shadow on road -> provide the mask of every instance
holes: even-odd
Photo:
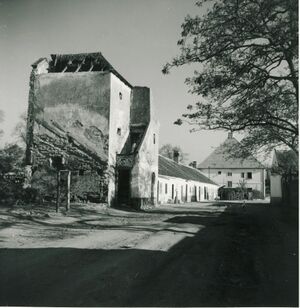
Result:
[[[204,226],[195,236],[185,238],[166,252],[149,250],[131,249],[104,250],[63,248],[24,249],[0,249],[0,275],[1,279],[0,298],[0,305],[27,306],[298,306],[298,235],[297,230],[274,219],[274,214],[269,206],[253,206],[245,208],[235,204],[218,216],[203,212],[199,213],[179,212],[175,217],[167,219],[166,223],[180,224],[185,223]]]

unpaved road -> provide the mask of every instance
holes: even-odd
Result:
[[[26,208],[0,209],[0,305],[29,306],[298,306],[298,232],[296,219],[291,219],[277,209],[272,208],[267,204],[250,204],[244,207],[238,204],[215,205],[211,204],[170,206],[144,212],[132,212],[123,210],[109,209],[94,205],[74,205],[71,212],[67,214],[40,209],[30,210]]]

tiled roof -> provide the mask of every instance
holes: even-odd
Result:
[[[235,138],[231,137],[232,138],[228,138],[217,148],[202,162],[197,167],[201,169],[208,168],[252,168],[263,169],[265,168],[257,159],[252,156],[242,159],[229,157],[228,152],[228,148],[237,147],[241,145]]]
[[[159,175],[161,175],[180,178],[188,180],[199,181],[199,182],[211,184],[218,185],[200,172],[200,171],[194,168],[190,167],[177,163],[172,160],[160,155],[159,156],[159,160],[158,171]]]

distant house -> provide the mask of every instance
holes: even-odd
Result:
[[[173,160],[160,155],[158,161],[158,186],[157,197],[158,203],[173,203],[196,202],[214,200],[217,196],[219,186],[212,180],[195,168],[178,163],[178,157],[175,153]]]
[[[274,205],[285,203],[293,206],[297,206],[298,202],[298,157],[294,152],[290,150],[282,151],[274,150],[272,164],[270,182],[270,186],[271,204]]]
[[[244,159],[233,158],[229,156],[228,149],[234,147],[239,147],[240,143],[229,132],[228,138],[203,161],[198,166],[199,170],[210,179],[218,184],[222,187],[229,188],[234,188],[242,185],[251,190],[259,191],[261,198],[265,198],[265,167],[256,159],[252,156]]]

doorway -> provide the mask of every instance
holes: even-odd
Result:
[[[153,171],[151,178],[151,202],[154,206],[155,202],[155,174]]]
[[[119,204],[128,204],[130,200],[130,194],[131,196],[130,189],[130,180],[131,176],[130,171],[129,169],[119,169],[118,172],[118,200]]]

